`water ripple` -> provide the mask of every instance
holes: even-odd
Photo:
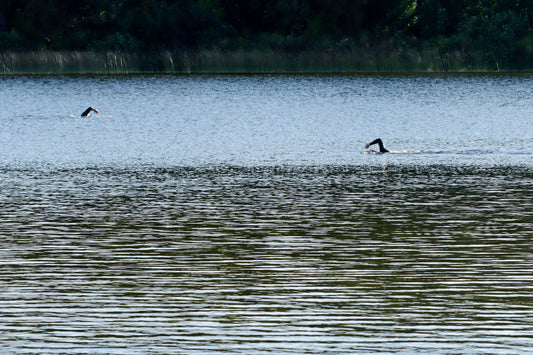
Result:
[[[532,263],[530,244],[533,230],[532,171],[527,167],[376,166],[238,167],[220,165],[209,167],[107,167],[60,169],[4,167],[0,172],[4,185],[0,193],[1,245],[0,343],[5,351],[28,353],[167,353],[171,350],[184,353],[367,353],[371,352],[492,353],[525,353],[533,351]]]

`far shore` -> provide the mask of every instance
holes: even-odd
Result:
[[[498,63],[486,63],[481,60],[482,56],[460,52],[440,53],[436,50],[395,50],[387,52],[378,50],[350,50],[338,52],[330,51],[307,51],[298,53],[275,50],[242,50],[224,51],[214,50],[180,51],[170,51],[147,53],[62,51],[0,52],[0,74],[139,74],[148,73],[203,74],[293,74],[320,73],[428,73],[467,72],[507,72],[512,71],[531,72],[533,67],[511,67]]]

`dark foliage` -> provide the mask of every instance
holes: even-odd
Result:
[[[287,51],[322,50],[343,50],[351,47],[434,48],[442,51],[480,54],[498,65],[506,63],[530,64],[533,59],[533,0],[336,0],[154,0],[1,0],[0,5],[0,51],[18,51],[43,49],[137,52],[188,49],[260,49],[269,48]]]

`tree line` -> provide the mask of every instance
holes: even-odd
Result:
[[[485,60],[502,63],[533,64],[533,0],[268,0],[1,0],[0,5],[0,51],[61,50],[144,52],[187,49],[253,50],[265,48],[290,52],[314,51],[342,51],[354,48],[403,48],[418,49],[433,48],[445,53],[457,51],[483,56]]]

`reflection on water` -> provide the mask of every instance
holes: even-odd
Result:
[[[140,166],[67,168],[5,165],[0,169],[0,239],[1,243],[0,344],[3,351],[25,353],[210,353],[220,351],[232,353],[346,353],[350,352],[521,353],[532,352],[533,322],[532,296],[533,172],[530,166],[379,165],[347,165],[246,167],[219,165],[200,167]]]
[[[12,164],[50,164],[64,166],[124,165],[150,164],[182,166],[217,165],[259,166],[270,165],[362,165],[375,158],[360,154],[365,144],[379,136],[390,151],[425,151],[422,155],[399,154],[388,158],[390,163],[464,165],[530,165],[533,149],[533,75],[498,76],[438,75],[416,76],[169,76],[155,77],[133,76],[107,77],[0,77],[0,125],[0,162]],[[76,118],[88,105],[97,108],[101,113],[88,119]]]
[[[533,353],[532,263],[533,207],[532,134],[533,76],[527,75],[343,76],[136,76],[107,77],[15,76],[0,77],[0,244],[0,353],[92,353],[184,354],[226,352],[231,354],[326,353],[526,353]],[[379,136],[390,151],[421,152],[417,154],[360,154],[367,142]],[[101,114],[84,120],[77,116],[90,104]]]

